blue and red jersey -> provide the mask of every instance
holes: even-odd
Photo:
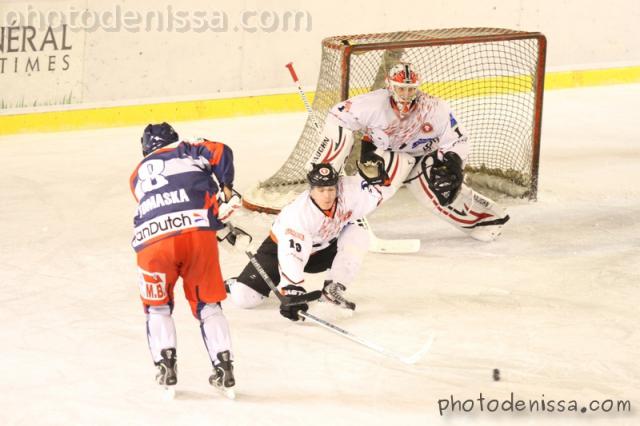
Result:
[[[134,224],[133,248],[137,251],[154,242],[173,235],[198,230],[217,230],[225,226],[217,219],[218,207],[217,195],[222,185],[232,187],[234,177],[233,154],[229,147],[221,143],[206,140],[198,143],[181,142],[176,148],[162,148],[145,157],[135,170],[130,179],[131,189],[138,203]]]

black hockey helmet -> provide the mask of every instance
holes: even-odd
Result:
[[[179,137],[176,131],[168,123],[164,122],[160,124],[149,124],[144,130],[141,142],[143,155],[146,156],[158,149],[178,141]]]
[[[339,176],[337,171],[333,168],[331,164],[325,163],[312,163],[312,169],[308,172],[307,177],[308,182],[312,186],[324,187],[329,186],[333,186],[337,185]]]

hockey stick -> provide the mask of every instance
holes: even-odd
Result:
[[[332,332],[375,351],[382,355],[398,360],[406,364],[410,365],[414,364],[418,361],[429,351],[434,339],[432,334],[428,340],[419,351],[409,356],[403,356],[395,353],[375,343],[358,336],[329,322],[304,311],[299,311],[298,314],[304,320],[308,320]],[[277,297],[281,303],[285,303],[285,297],[277,291],[277,288],[269,276],[259,263],[251,251],[245,251],[251,263],[272,291]]]
[[[366,218],[358,219],[359,225],[368,232],[370,240],[369,251],[379,253],[393,253],[397,254],[418,252],[420,248],[420,240],[416,239],[401,239],[395,240],[381,239],[376,236]],[[291,62],[286,65],[295,84],[297,85],[298,93],[304,104],[306,110],[312,123],[318,132],[322,131],[319,125],[313,118],[311,106],[301,86],[301,84]]]
[[[414,253],[419,251],[420,247],[420,240],[416,239],[380,239],[374,234],[366,218],[356,219],[357,224],[369,233],[369,251],[377,253],[402,254],[407,253]]]
[[[278,298],[282,304],[286,306],[290,306],[294,305],[307,303],[315,301],[319,299],[322,295],[322,291],[318,290],[309,292],[302,296],[296,296],[296,302],[291,302],[286,300],[286,296],[283,296],[277,289],[275,285],[269,276],[266,272],[262,267],[253,254],[249,251],[245,251],[245,252],[249,258],[251,263],[265,281],[269,286],[270,288]]]

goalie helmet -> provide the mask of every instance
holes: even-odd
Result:
[[[168,123],[164,122],[160,124],[149,124],[144,130],[143,135],[141,138],[142,151],[144,156],[146,156],[158,149],[178,141],[179,137],[176,131]]]
[[[420,77],[411,63],[398,63],[391,68],[386,78],[387,88],[397,105],[404,105],[406,108],[416,97],[418,88],[420,84]]]
[[[313,186],[319,187],[336,186],[338,182],[338,173],[330,164],[326,163],[319,163],[315,164],[312,164],[312,169],[308,172],[307,177],[310,186],[315,187]]]

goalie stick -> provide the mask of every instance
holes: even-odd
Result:
[[[420,248],[420,239],[399,239],[395,240],[387,239],[381,239],[376,236],[366,218],[358,219],[358,224],[368,232],[370,240],[369,251],[379,253],[391,253],[395,254],[412,253],[418,252]],[[312,116],[312,109],[305,94],[297,75],[293,67],[293,63],[291,62],[286,65],[295,84],[297,85],[298,93],[303,102],[310,120],[319,133],[322,129]]]
[[[297,312],[303,320],[307,320],[316,324],[338,335],[368,348],[382,355],[398,360],[407,365],[412,365],[419,361],[429,350],[434,340],[434,336],[432,334],[422,348],[415,353],[409,356],[403,356],[393,352],[374,342],[367,340],[329,322],[304,311]],[[284,296],[278,292],[276,286],[269,276],[256,259],[252,252],[246,251],[251,263],[281,303],[284,302]]]

